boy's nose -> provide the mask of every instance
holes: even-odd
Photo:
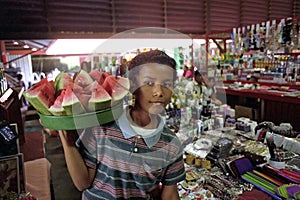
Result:
[[[162,94],[162,86],[159,84],[155,84],[153,90],[153,96],[161,96]]]

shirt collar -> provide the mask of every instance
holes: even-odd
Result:
[[[127,107],[120,117],[117,120],[117,121],[122,132],[124,137],[127,139],[132,138],[130,137],[138,136],[139,134],[135,132],[135,131],[130,125],[130,119],[128,119],[130,116],[128,107]],[[153,147],[159,140],[165,124],[164,120],[159,114],[159,124],[157,128],[152,134],[145,136],[140,135],[144,140],[146,144],[149,148]]]

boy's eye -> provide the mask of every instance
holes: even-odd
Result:
[[[173,88],[173,83],[171,81],[168,81],[164,82],[160,84],[162,87],[169,88]],[[156,83],[153,81],[146,81],[145,80],[144,85],[149,86],[154,86]]]
[[[169,81],[163,83],[163,87],[169,88],[173,88],[173,83]]]
[[[154,84],[154,82],[152,81],[146,81],[145,80],[144,85],[151,86],[155,85]]]

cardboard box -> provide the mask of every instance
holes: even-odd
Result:
[[[258,118],[258,112],[257,110],[250,107],[243,106],[239,105],[235,105],[235,118],[245,117],[250,119],[253,120],[257,120]]]

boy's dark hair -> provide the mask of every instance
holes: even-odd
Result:
[[[173,70],[174,68],[174,75],[173,73],[174,81],[175,81],[177,75],[176,70],[176,61],[164,52],[160,50],[149,50],[151,51],[144,52],[139,54],[130,61],[129,64],[128,69],[129,71],[136,67],[147,63],[156,63],[165,65],[170,66]],[[136,72],[139,72],[137,71],[136,70],[134,74],[129,73],[129,79],[135,79]]]
[[[172,58],[168,56],[165,52],[158,50],[149,50],[151,51],[144,52],[138,55],[131,60],[128,69],[130,70],[136,66],[138,66],[147,63],[155,63],[167,65],[174,69],[176,69],[176,61]]]

